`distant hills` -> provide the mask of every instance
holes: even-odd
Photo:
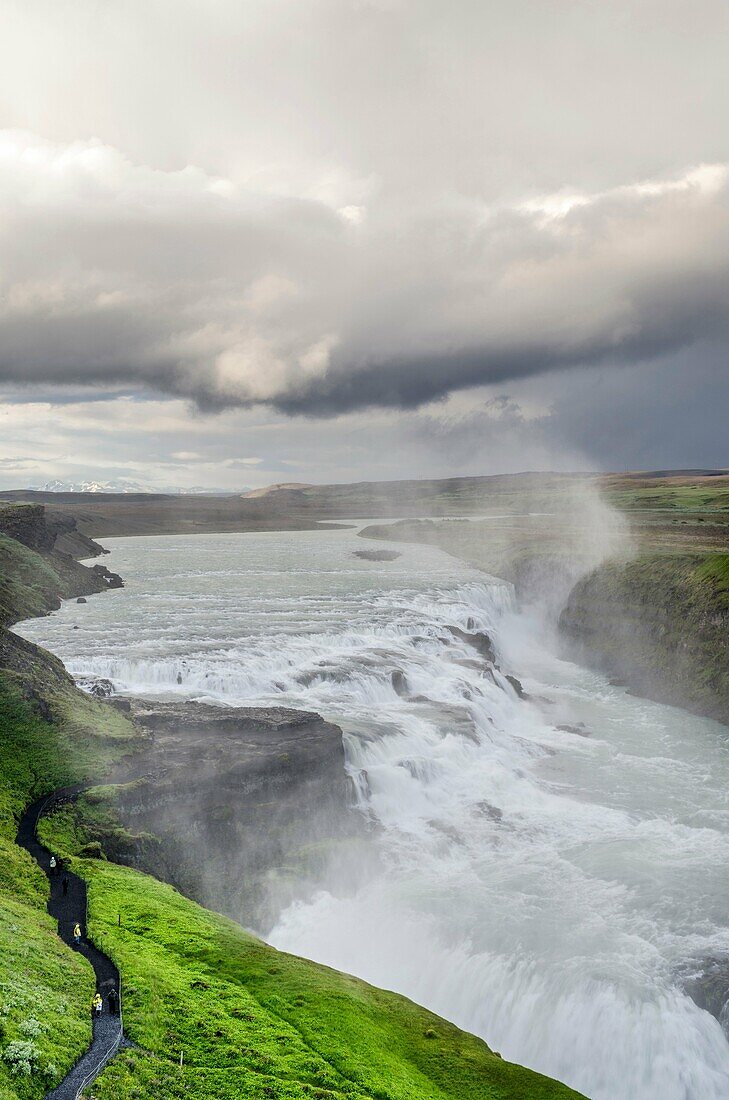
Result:
[[[256,499],[268,496],[281,491],[296,491],[315,488],[311,483],[301,483],[291,482],[289,483],[276,483],[264,487],[242,492],[241,495],[247,499]]]
[[[32,499],[32,494],[133,495],[240,498],[252,501],[268,499],[278,507],[295,503],[312,503],[338,508],[347,500],[359,507],[383,503],[383,497],[411,511],[413,493],[418,499],[446,496],[450,498],[475,490],[478,497],[483,490],[523,489],[528,485],[537,486],[565,484],[576,479],[598,480],[609,482],[617,478],[633,482],[670,479],[723,478],[729,474],[728,469],[672,469],[649,471],[630,471],[608,474],[532,472],[439,479],[416,479],[322,485],[299,482],[276,483],[254,489],[244,486],[236,490],[198,486],[187,487],[173,486],[158,487],[129,479],[93,480],[74,481],[57,479],[23,489],[0,491],[0,497],[7,499]]]
[[[725,509],[729,488],[729,473],[711,470],[692,475],[687,471],[672,470],[667,478],[636,471],[608,474],[530,472],[473,477],[318,485],[287,482],[238,493],[191,490],[142,490],[129,482],[87,482],[79,489],[67,490],[62,482],[51,483],[42,490],[0,490],[0,501],[43,504],[50,516],[61,514],[73,516],[81,533],[93,538],[127,535],[314,529],[322,522],[348,522],[379,519],[491,517],[518,516],[570,511],[586,486],[593,487],[618,509],[633,513],[651,511],[664,520],[672,513],[701,512],[713,515]]]

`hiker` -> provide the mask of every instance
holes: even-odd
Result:
[[[102,1012],[103,1005],[103,1001],[101,996],[99,992],[96,992],[92,1002],[93,1009],[96,1015],[96,1016],[100,1016]]]
[[[62,893],[64,897],[68,894],[69,881],[67,876],[64,876],[62,880]]]
[[[78,946],[81,942],[81,928],[79,923],[76,923],[74,927],[73,932],[74,943]]]
[[[50,858],[50,865],[49,863],[51,874],[56,875],[57,863],[55,856],[52,854]]]
[[[118,1015],[119,1000],[119,996],[115,988],[113,986],[108,995],[108,1005],[110,1014],[114,1016]]]

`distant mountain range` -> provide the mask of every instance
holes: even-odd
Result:
[[[236,495],[229,490],[215,489],[199,486],[189,487],[151,487],[138,482],[126,479],[114,479],[107,481],[82,481],[78,482],[55,480],[29,487],[34,491],[60,493],[108,494],[142,494],[146,493],[170,495],[210,495],[217,496]],[[244,487],[236,493],[246,493],[248,487]]]
[[[143,493],[149,491],[148,487],[136,482],[122,479],[110,481],[84,481],[78,482],[64,481],[56,479],[41,485],[31,486],[32,489],[45,492],[70,493]]]

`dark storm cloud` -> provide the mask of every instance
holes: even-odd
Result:
[[[161,173],[130,164],[116,151],[95,143],[68,150],[18,135],[6,138],[2,162],[4,206],[22,213],[4,227],[5,291],[0,309],[0,378],[10,383],[139,386],[193,399],[205,410],[267,403],[286,412],[320,416],[374,406],[409,408],[475,385],[499,383],[568,366],[650,360],[706,337],[726,337],[729,276],[729,172],[721,166],[697,169],[677,178],[625,186],[607,192],[485,208],[480,206],[397,215],[373,209],[370,218],[330,209],[325,203],[261,196],[198,172]]]

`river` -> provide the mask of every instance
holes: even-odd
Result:
[[[597,1100],[725,1100],[729,1093],[729,1044],[718,1022],[683,993],[682,981],[709,959],[729,959],[729,749],[726,727],[631,695],[592,672],[560,659],[541,625],[516,611],[511,588],[429,547],[403,546],[400,559],[385,564],[359,560],[352,551],[373,546],[348,529],[300,532],[109,539],[107,563],[125,577],[126,587],[21,625],[18,632],[59,654],[73,675],[110,677],[120,692],[194,698],[221,704],[275,704],[315,710],[340,724],[360,810],[379,824],[373,836],[379,859],[364,864],[356,888],[327,882],[315,897],[290,905],[267,936],[271,943],[399,991],[483,1037],[506,1057],[563,1080]],[[489,676],[472,648],[448,633],[449,625],[489,632],[504,669],[520,677],[530,698],[521,701],[502,675]],[[395,668],[406,676],[407,695],[398,694],[391,680]]]

